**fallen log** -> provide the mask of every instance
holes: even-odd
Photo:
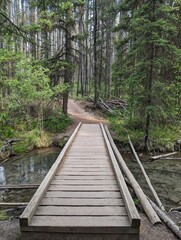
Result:
[[[177,154],[177,152],[171,152],[173,153],[169,153],[161,155],[154,156],[150,157],[150,159],[155,160],[162,158],[166,158],[165,157]]]
[[[166,213],[161,210],[154,202],[149,199],[150,202],[152,206],[158,215],[162,220],[175,235],[180,239],[181,239],[181,231],[178,225],[169,218],[166,214]]]
[[[181,160],[181,158],[169,158],[165,157],[167,158],[161,158],[156,161],[163,160]]]
[[[152,223],[153,224],[161,223],[161,221],[152,207],[150,203],[144,193],[140,186],[136,180],[133,175],[130,171],[122,157],[116,146],[108,129],[106,125],[105,128],[109,140],[111,144],[113,150],[117,159],[119,165],[123,172],[126,176],[129,181],[130,184],[134,190],[137,196],[141,203],[146,214]]]
[[[24,206],[28,205],[28,202],[18,202],[20,203],[16,202],[18,203],[8,202],[0,202],[0,208],[3,207],[13,207],[11,208],[16,207]]]
[[[181,207],[174,207],[176,208],[172,208],[168,211],[170,212],[175,211],[181,211]]]
[[[35,189],[39,187],[39,184],[23,184],[21,185],[0,185],[0,190],[11,189]]]
[[[130,143],[131,148],[136,160],[137,160],[138,163],[144,176],[147,183],[157,203],[160,208],[164,211],[165,211],[165,209],[156,192],[153,186],[152,185],[150,180],[140,160],[137,154],[133,145],[129,136],[128,134],[129,145]]]

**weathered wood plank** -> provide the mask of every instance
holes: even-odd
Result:
[[[92,185],[83,186],[79,185],[75,186],[67,185],[58,185],[50,184],[49,188],[48,189],[48,190],[52,190],[67,191],[112,191],[119,190],[118,186],[116,185],[118,184],[114,185],[96,185],[92,186]]]
[[[76,168],[73,166],[71,167],[65,166],[61,169],[62,173],[63,173],[67,171],[69,172],[73,172],[75,173],[81,171],[86,173],[87,172],[110,172],[110,173],[112,172],[110,167],[96,168],[92,168],[94,167],[90,168],[85,166],[85,167],[80,168]]]
[[[59,170],[58,169],[57,174],[61,173],[62,175],[63,177],[63,175],[76,176],[89,176],[87,175],[92,176],[113,176],[115,175],[111,172],[96,172],[98,171],[94,172],[80,172],[76,171],[76,173],[66,171],[62,172]]]
[[[76,227],[72,228],[62,227],[61,229],[62,233],[58,232],[51,231],[52,229],[61,231],[60,230],[57,226],[57,228],[46,227],[46,231],[45,233],[45,228],[41,227],[42,228],[38,227],[38,231],[37,232],[37,227],[31,227],[31,232],[29,232],[23,231],[22,234],[21,239],[24,240],[38,240],[42,239],[55,240],[61,240],[59,239],[66,240],[98,240],[102,239],[107,240],[119,240],[117,239],[126,240],[139,240],[139,234],[137,229],[132,229],[129,226],[125,227],[121,227],[123,228],[117,227],[112,227],[110,233],[110,228],[106,227],[102,228],[98,227],[91,230],[90,229],[89,227],[85,228],[86,227],[82,228],[84,229]],[[117,232],[119,233],[114,233]]]
[[[50,206],[39,206],[36,212],[35,211],[35,216],[126,216],[127,214],[125,208],[125,207],[110,206],[94,207],[96,206],[90,207],[72,207],[68,206],[64,207]]]
[[[101,164],[94,162],[86,162],[84,163],[80,162],[68,161],[67,163],[66,161],[65,167],[81,168],[88,168],[86,167],[93,168],[101,168],[105,167],[109,168],[111,167],[110,163],[106,162],[107,163],[101,163]]]
[[[117,183],[117,181],[115,180],[88,180],[85,179],[81,180],[67,180],[69,179],[65,180],[60,180],[54,179],[51,183],[51,184],[66,185],[116,185]]]
[[[95,159],[99,160],[103,160],[104,161],[105,160],[109,160],[109,158],[106,154],[106,156],[102,156],[98,157],[99,156],[92,156],[92,155],[85,157],[87,156],[81,156],[81,155],[76,157],[72,157],[68,155],[67,156],[66,158],[67,160],[72,159],[76,159],[74,160],[78,159],[82,161],[87,160],[93,160],[91,159],[95,160]]]
[[[99,199],[81,199],[77,198],[73,199],[65,198],[52,198],[44,197],[41,202],[40,205],[41,206],[48,206],[46,205],[55,206],[124,206],[122,199],[115,198],[109,199],[103,199],[105,198]]]
[[[33,216],[34,212],[35,212],[38,205],[47,189],[49,184],[53,178],[56,173],[57,169],[59,166],[65,154],[69,147],[76,135],[81,125],[81,122],[71,136],[60,154],[55,162],[52,166],[36,192],[30,201],[28,205],[23,213],[20,218],[20,223],[21,225],[25,225],[27,226],[31,220],[31,219]]]
[[[80,154],[82,158],[83,157],[89,158],[89,157],[92,153],[93,152],[88,153],[90,152],[80,152],[82,153],[78,152],[70,152],[69,155],[69,157],[73,157],[72,158],[76,157],[80,157]],[[102,153],[102,154],[98,152],[94,152],[94,158],[101,158],[105,157],[104,153]]]
[[[90,192],[84,191],[86,192],[73,192],[75,191],[70,192],[58,191],[47,191],[44,197],[53,198],[86,198],[93,198],[91,199],[97,198],[95,199],[104,198],[108,198],[106,199],[113,198],[121,198],[120,192],[118,191],[108,191],[92,192],[94,191]]]
[[[82,145],[84,147],[88,147],[88,146],[92,147],[97,146],[101,147],[105,147],[105,145],[104,141],[100,142],[100,141],[89,142],[85,143],[84,141],[74,141],[74,144],[71,146],[78,147]]]
[[[64,180],[105,180],[103,179],[107,180],[114,179],[114,180],[116,179],[115,176],[100,176],[102,175],[98,176],[86,176],[88,175],[84,176],[72,176],[66,175],[62,176],[60,173],[60,175],[56,175],[54,179],[61,180],[61,179]]]
[[[93,227],[107,227],[122,226],[122,227],[126,226],[130,226],[130,224],[127,216],[114,216],[92,217],[93,216],[87,217],[81,216],[75,217],[77,216],[72,216],[71,218],[67,216],[68,217],[50,216],[34,216],[31,222],[31,226],[52,226],[52,227],[56,226],[62,227],[66,226],[71,227],[77,226],[75,227],[88,227],[86,226]]]

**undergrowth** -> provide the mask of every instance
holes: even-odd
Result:
[[[124,144],[124,145],[128,145],[128,133],[133,143],[133,144],[138,145],[144,141],[144,132],[141,128],[139,124],[139,121],[135,121],[135,119],[134,122],[127,121],[121,114],[119,115],[113,115],[108,116],[108,118],[110,125],[111,129],[115,134],[115,140],[116,140]],[[165,147],[171,150],[172,150],[173,146],[176,141],[181,139],[181,122],[176,124],[171,124],[156,126],[152,126],[149,137],[154,148],[155,147]]]

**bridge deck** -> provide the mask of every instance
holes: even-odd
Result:
[[[23,240],[35,239],[49,239],[53,240],[60,239],[71,240],[80,239],[121,239],[126,240],[131,239],[139,239],[139,224],[140,220],[131,198],[124,190],[126,186],[116,163],[105,135],[104,128],[98,124],[83,124],[77,128],[64,150],[60,155],[47,176],[42,183],[21,217],[20,222]]]

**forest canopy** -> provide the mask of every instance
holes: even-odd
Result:
[[[69,94],[78,97],[93,96],[95,106],[100,98],[104,100],[112,97],[124,99],[126,103],[126,109],[110,118],[115,129],[119,129],[121,125],[125,128],[140,132],[144,136],[149,136],[153,129],[163,126],[180,126],[181,107],[181,1],[146,0],[61,0],[0,0],[0,125],[0,138],[3,139],[15,133],[14,119],[21,118],[21,122],[25,123],[25,128],[31,130],[37,127],[41,132],[47,124],[47,116],[55,114],[51,111],[55,108],[58,113],[67,115],[67,107]]]

